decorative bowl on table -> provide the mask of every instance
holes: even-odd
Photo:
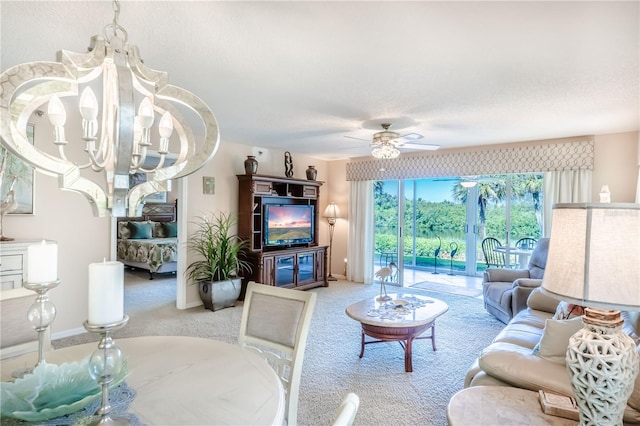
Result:
[[[43,363],[35,368],[32,373],[27,374],[13,382],[0,382],[0,417],[17,419],[32,422],[44,421],[76,412],[95,401],[101,398],[102,392],[100,385],[90,376],[88,367],[89,357],[79,361],[59,365]],[[110,384],[110,388],[117,386],[124,381],[128,373],[125,362],[121,371]]]

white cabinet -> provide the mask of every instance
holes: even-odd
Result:
[[[0,359],[38,350],[37,332],[31,327],[27,319],[27,310],[36,300],[36,293],[22,287],[26,279],[28,261],[27,250],[28,246],[40,243],[43,240],[17,240],[0,242]],[[48,329],[45,338],[45,350],[50,346],[50,330]]]
[[[26,281],[27,263],[27,247],[41,242],[43,240],[16,240],[0,242],[0,291],[9,290],[22,287],[23,282]],[[46,242],[53,243],[51,240]]]

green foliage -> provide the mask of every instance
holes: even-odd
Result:
[[[190,281],[196,283],[202,281],[220,281],[230,279],[245,271],[251,271],[251,266],[246,259],[247,242],[236,235],[231,235],[231,229],[235,224],[235,216],[221,212],[217,215],[212,214],[200,216],[198,222],[192,222],[197,225],[197,230],[190,236],[187,246],[190,251],[203,258],[192,263],[186,269],[185,274]]]
[[[449,266],[450,243],[456,243],[458,248],[453,262],[464,262],[466,245],[463,232],[466,224],[466,205],[467,189],[456,183],[452,185],[451,191],[454,201],[430,202],[419,199],[405,199],[404,236],[404,248],[405,264],[411,265],[415,254],[416,265],[433,266],[433,256],[442,239],[438,265],[442,262]],[[510,215],[511,237],[514,241],[525,236],[537,238],[541,237],[542,176],[538,174],[517,174],[511,176],[512,196]],[[506,229],[506,175],[484,176],[478,185],[478,208],[479,241],[486,236],[495,236],[503,241]],[[382,183],[377,181],[374,185],[375,213],[375,253],[397,250],[396,238],[398,225],[397,216],[398,197],[384,192]]]

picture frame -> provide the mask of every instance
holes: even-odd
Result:
[[[35,169],[13,154],[9,152],[5,147],[0,150],[0,201],[5,200],[9,195],[10,190],[14,190],[14,197],[18,204],[16,209],[5,214],[14,215],[35,215]],[[33,124],[28,124],[26,129],[28,141],[34,145],[34,140],[35,128]]]

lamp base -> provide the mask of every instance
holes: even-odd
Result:
[[[586,308],[583,319],[584,327],[571,337],[567,351],[567,368],[571,377],[572,385],[578,405],[581,425],[623,425],[623,415],[626,403],[633,390],[633,385],[639,369],[639,357],[634,341],[622,331],[622,321],[619,311],[615,311]]]
[[[327,281],[337,281],[337,278],[336,278],[331,275],[330,275],[327,277]]]

